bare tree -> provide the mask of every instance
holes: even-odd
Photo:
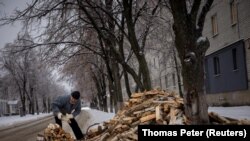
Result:
[[[45,94],[45,90],[40,89],[45,86],[41,84],[43,84],[47,85],[46,91],[47,90],[51,89],[47,87],[54,87],[56,86],[51,86],[52,84],[47,82],[51,82],[51,78],[49,78],[49,72],[46,72],[47,68],[45,67],[41,68],[42,62],[39,62],[38,58],[36,58],[37,54],[36,55],[36,50],[23,50],[21,53],[19,50],[21,45],[22,46],[27,46],[31,42],[29,40],[31,40],[28,34],[26,32],[23,36],[24,36],[22,40],[16,39],[14,43],[10,44],[7,44],[3,50],[1,50],[1,54],[2,58],[1,60],[3,69],[7,70],[8,74],[9,72],[10,79],[11,79],[16,83],[11,83],[12,86],[17,88],[20,98],[22,105],[21,114],[22,112],[24,116],[27,113],[26,106],[27,101],[29,105],[28,108],[30,114],[35,114],[35,112],[39,115],[41,103],[39,103],[39,99],[42,97],[49,97],[50,93],[53,96],[55,92],[51,91]],[[18,37],[22,36],[20,33]],[[17,93],[14,90],[13,93]]]

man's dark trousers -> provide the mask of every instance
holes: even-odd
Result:
[[[84,136],[81,131],[81,130],[78,125],[75,119],[74,118],[70,119],[71,124],[70,122],[69,124],[71,127],[76,137],[77,140],[78,138],[78,140],[83,138]],[[55,116],[55,120],[58,125],[60,125],[61,128],[62,126],[62,121],[59,119],[57,119],[59,118]]]

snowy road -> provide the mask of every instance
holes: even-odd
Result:
[[[48,124],[52,122],[52,116],[50,116],[43,119],[38,120],[24,124],[16,126],[12,126],[11,128],[2,129],[0,132],[0,140],[3,141],[35,141],[36,139],[37,134],[46,128]]]

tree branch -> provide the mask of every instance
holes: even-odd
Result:
[[[199,27],[199,31],[202,32],[203,28],[206,15],[210,8],[214,0],[207,0],[205,5],[203,7],[200,15],[198,20],[198,24],[197,24]]]
[[[196,21],[198,10],[199,12],[199,8],[200,6],[201,0],[194,0],[192,8],[190,13],[191,15],[192,21]]]

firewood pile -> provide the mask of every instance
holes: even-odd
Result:
[[[123,108],[114,116],[114,118],[99,125],[89,129],[87,132],[86,139],[88,141],[116,141],[120,140],[129,141],[134,141],[138,140],[137,137],[137,131],[138,125],[152,124],[157,125],[188,125],[191,123],[184,114],[184,101],[179,95],[174,92],[168,92],[160,90],[153,90],[140,93],[136,93],[132,94],[130,99],[125,103]],[[211,124],[250,124],[250,121],[244,120],[239,120],[223,117],[215,113],[211,112],[209,116]]]
[[[74,141],[74,138],[69,134],[71,133],[66,133],[58,124],[54,124],[50,123],[46,129],[44,131],[44,135],[39,135],[40,138],[36,140],[39,141],[37,140],[42,141]]]

